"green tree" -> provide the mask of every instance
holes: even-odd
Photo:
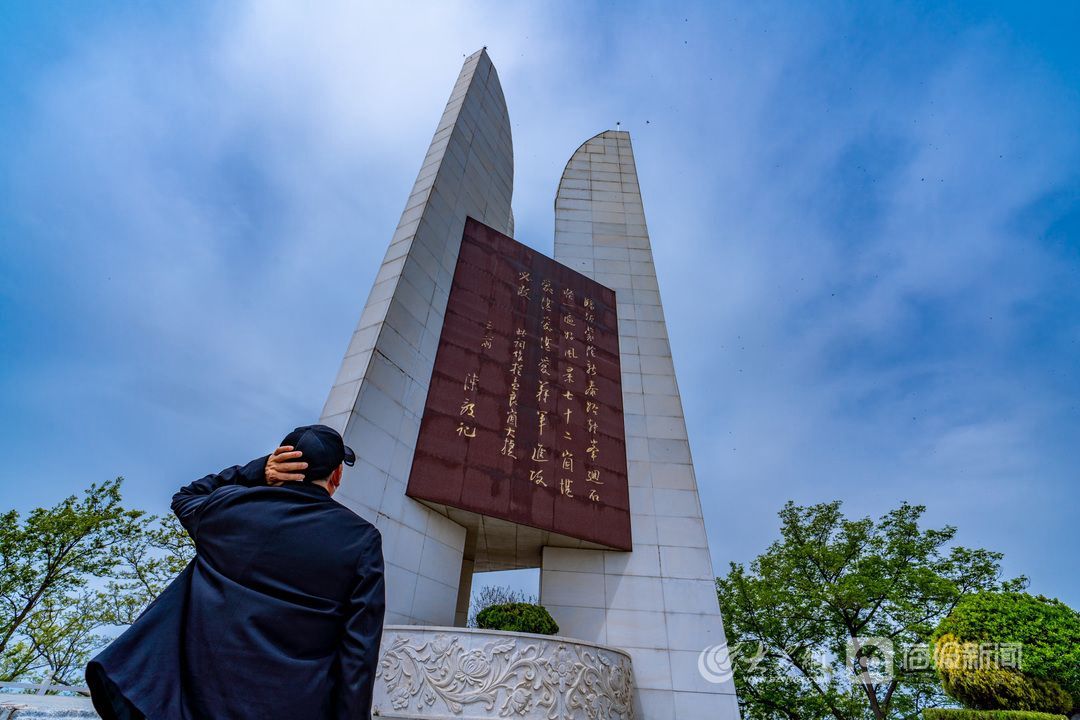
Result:
[[[177,523],[121,506],[121,477],[112,481],[92,485],[79,497],[72,495],[53,507],[35,509],[22,520],[16,510],[0,514],[0,680],[81,684],[83,668],[90,656],[108,640],[110,626],[129,624],[193,554],[189,539]]]
[[[103,621],[113,625],[130,625],[182,570],[195,555],[195,544],[174,514],[161,517],[151,515],[144,518],[142,531],[116,549],[120,561],[105,591],[97,594]]]
[[[45,616],[59,618],[71,596],[86,589],[90,578],[109,575],[120,561],[116,549],[140,533],[142,512],[125,510],[120,503],[120,479],[93,486],[80,498],[72,495],[51,509],[37,508],[22,523],[16,510],[5,513],[0,524],[0,673],[0,679],[11,680],[42,669],[48,653],[37,644],[57,635],[44,627]]]
[[[963,598],[954,609],[937,627],[934,634],[940,654],[966,646],[973,646],[979,662],[975,668],[969,663],[937,663],[946,693],[969,707],[979,709],[1019,709],[1066,713],[1076,706],[1080,695],[1080,613],[1059,600],[1017,592],[983,592]]]
[[[508,586],[485,585],[471,597],[467,626],[474,628],[479,627],[478,620],[479,613],[490,606],[512,603],[522,603],[535,604],[539,601],[535,595],[530,595],[522,591],[517,591]]]
[[[848,519],[842,514],[840,501],[803,507],[788,502],[781,511],[781,537],[747,567],[732,562],[729,573],[716,581],[730,647],[734,648],[734,679],[746,720],[818,720],[876,720],[916,718],[923,709],[946,701],[934,673],[915,669],[898,662],[886,668],[883,645],[890,642],[900,658],[904,650],[928,642],[936,625],[966,596],[977,591],[1023,588],[1024,578],[1002,583],[999,552],[950,546],[956,528],[922,529],[918,522],[926,508],[905,503],[878,519]],[[892,671],[883,678],[863,670],[871,669]]]
[[[935,643],[935,663],[945,692],[970,709],[985,713],[1000,711],[1029,711],[1051,713],[1060,717],[1072,709],[1072,697],[1055,682],[1031,676],[993,661],[995,652],[979,643],[961,642],[954,635],[944,634]]]
[[[97,631],[102,627],[102,622],[98,595],[91,592],[84,592],[76,596],[48,597],[29,617],[20,632],[30,645],[38,674],[23,679],[67,685],[82,685],[84,668],[92,653],[105,644],[109,638]]]
[[[477,616],[477,628],[554,635],[558,633],[559,627],[548,611],[544,606],[533,603],[517,602],[493,604],[479,612]]]

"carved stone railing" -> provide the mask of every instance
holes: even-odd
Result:
[[[374,692],[373,717],[469,720],[488,718],[522,718],[533,720],[634,720],[631,657],[621,650],[556,636],[449,627],[389,626],[384,629],[379,667]]]

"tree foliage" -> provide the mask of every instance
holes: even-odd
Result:
[[[478,613],[477,624],[479,628],[550,635],[558,634],[559,629],[558,625],[544,606],[530,603],[517,602],[513,603],[504,603],[488,606]]]
[[[747,567],[732,562],[729,573],[716,581],[729,644],[734,650],[734,677],[744,718],[754,720],[834,718],[838,720],[891,720],[917,717],[924,708],[938,706],[945,701],[935,674],[903,663],[906,649],[922,646],[923,655],[934,628],[966,596],[977,591],[1021,588],[1023,579],[1002,583],[999,552],[950,546],[956,528],[924,529],[918,525],[925,507],[905,503],[878,519],[846,519],[838,502],[802,507],[788,502],[780,512],[781,537]],[[890,665],[885,651],[890,644],[897,655]]]
[[[965,654],[962,659],[973,658],[979,662],[937,663],[946,692],[967,706],[979,709],[1019,709],[1066,713],[1075,706],[1080,696],[1080,614],[1061,601],[1017,592],[996,593],[986,592],[967,597],[936,627],[935,634],[939,655],[951,648],[973,647],[974,652]],[[1019,648],[1020,667],[1009,667],[1016,662],[1004,663],[998,656],[1001,646],[1008,644]]]
[[[14,510],[0,514],[0,681],[18,681],[81,684],[83,669],[90,656],[107,641],[110,626],[129,624],[195,552],[179,524],[121,506],[121,477],[112,481],[93,485],[80,496],[70,496],[53,507],[33,509],[24,519]]]
[[[152,600],[184,569],[195,553],[194,543],[175,515],[170,514],[163,517],[149,516],[140,533],[118,548],[119,564],[105,591],[100,596],[105,621],[113,625],[130,625]]]
[[[935,658],[938,672],[946,692],[970,709],[981,710],[1019,710],[1063,714],[1068,713],[1073,706],[1072,697],[1055,682],[1028,675],[1020,671],[992,662],[994,652],[987,653],[988,657],[981,657],[979,643],[961,643],[954,635],[946,634],[936,640]],[[969,658],[978,658],[980,662],[968,664]]]
[[[1067,720],[1063,715],[1029,711],[985,711],[954,709],[926,709],[924,713],[924,720]]]
[[[538,598],[533,595],[529,595],[522,591],[517,591],[508,586],[485,585],[471,597],[467,627],[478,627],[478,614],[486,608],[494,605],[510,603],[527,603],[534,604],[538,602]]]

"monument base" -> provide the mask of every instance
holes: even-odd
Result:
[[[0,693],[0,720],[82,720],[100,718],[88,697],[44,696]]]
[[[633,680],[630,655],[619,649],[557,636],[450,627],[391,625],[384,628],[379,669],[374,692],[372,717],[435,720],[475,720],[510,717],[540,720],[548,719],[633,720]]]

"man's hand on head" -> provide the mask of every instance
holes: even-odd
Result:
[[[305,480],[301,471],[308,467],[308,463],[295,460],[303,454],[299,451],[294,450],[293,446],[279,446],[268,458],[265,470],[265,479],[268,484],[280,485],[285,482]]]

